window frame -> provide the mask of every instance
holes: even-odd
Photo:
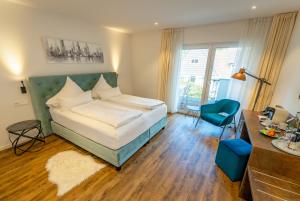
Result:
[[[218,42],[206,43],[202,43],[184,44],[182,50],[204,49],[208,49],[208,53],[206,67],[205,71],[203,88],[202,90],[203,92],[200,98],[200,105],[206,104],[208,100],[210,87],[213,69],[214,65],[216,50],[218,48],[223,48],[238,47],[239,43],[235,41],[231,42]]]

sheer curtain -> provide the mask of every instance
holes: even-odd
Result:
[[[241,39],[239,43],[239,48],[235,64],[235,72],[238,72],[241,67],[245,67],[247,71],[256,75],[259,73],[259,66],[265,46],[268,33],[271,25],[272,17],[266,17],[262,18],[248,19],[248,24],[246,30]],[[250,109],[250,102],[257,80],[247,77],[247,81],[244,82],[239,80],[231,79],[230,85],[228,93],[228,98],[236,100],[241,103],[241,109]]]
[[[272,85],[263,85],[261,93],[258,99],[258,103],[255,108],[256,111],[260,111],[270,104],[279,76],[285,56],[290,40],[294,27],[297,15],[297,12],[290,13],[284,13],[276,15],[273,18],[270,30],[268,35],[267,40],[266,46],[262,55],[262,58],[260,63],[258,76],[266,79]],[[255,100],[255,95],[258,89],[258,85],[256,83],[255,92],[252,96],[251,105],[253,105]]]
[[[165,101],[168,108],[168,112],[174,113],[178,111],[179,95],[178,96],[179,90],[178,83],[179,79],[178,79],[180,71],[181,57],[181,52],[183,45],[183,29],[176,29],[170,28],[172,29],[167,29],[163,30],[161,42],[160,61],[160,66],[159,75],[160,79],[159,90],[159,99]]]

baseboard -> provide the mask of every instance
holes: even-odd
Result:
[[[9,144],[0,146],[0,151],[6,150],[7,149],[12,148],[12,146],[10,142]],[[22,144],[27,142],[31,140],[32,139],[23,138],[21,139],[20,140],[18,144]],[[45,138],[53,134],[55,133],[51,133],[49,134],[45,134]]]
[[[11,144],[7,144],[7,145],[0,146],[0,151],[1,151],[11,148]]]
[[[9,144],[1,146],[0,147],[0,151],[1,151],[12,148],[12,144],[10,142]],[[20,139],[18,144],[22,144],[27,142],[31,140],[29,139],[23,138],[25,139]]]

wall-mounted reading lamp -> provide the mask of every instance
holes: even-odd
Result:
[[[23,79],[21,82],[21,86],[20,89],[22,94],[26,94],[27,92],[26,88],[24,84],[24,83]]]

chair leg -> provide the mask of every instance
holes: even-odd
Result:
[[[235,115],[233,119],[234,123],[234,128],[236,134],[237,130],[237,129]]]
[[[225,125],[222,130],[222,132],[220,136],[219,135],[219,140],[221,140],[221,139],[226,127],[226,125]]]
[[[200,120],[200,114],[195,125],[195,129],[196,128]]]
[[[234,126],[235,136],[235,140],[237,137],[237,128],[235,116],[234,115],[233,121],[234,119]]]

